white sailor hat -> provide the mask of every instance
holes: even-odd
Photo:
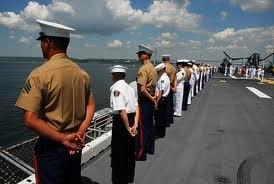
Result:
[[[151,46],[142,44],[140,44],[138,45],[139,49],[138,52],[136,54],[140,53],[141,52],[145,52],[149,54],[152,54],[153,52],[153,50]]]
[[[126,73],[126,70],[127,68],[121,65],[116,65],[110,68],[111,73]]]
[[[75,31],[75,29],[68,27],[64,25],[53,22],[46,21],[44,20],[39,20],[39,19],[35,21],[40,25],[41,29],[40,35],[38,39],[37,37],[37,40],[42,40],[40,39],[44,36],[60,37],[64,37],[68,38],[70,37],[70,33]]]
[[[159,64],[155,67],[156,71],[159,71],[165,68],[166,67],[164,63],[160,63],[162,64]]]
[[[166,54],[162,55],[162,58],[170,58],[172,56],[169,54]]]

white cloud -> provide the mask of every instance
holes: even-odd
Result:
[[[189,1],[187,0],[172,0],[170,1],[153,1],[150,7],[148,12],[144,12],[144,17],[143,21],[147,24],[151,24],[156,26],[160,28],[165,27],[175,27],[183,29],[189,29],[198,28],[201,17],[200,15],[188,12],[187,7],[189,5]]]
[[[221,11],[220,13],[221,19],[222,21],[226,20],[228,16],[228,12],[224,11]]]
[[[273,10],[274,6],[274,1],[272,0],[230,0],[230,4],[231,3],[235,5],[239,5],[242,10],[245,11],[260,11]]]
[[[56,0],[52,0],[52,3],[48,5],[39,4],[38,2],[30,1],[26,7],[17,14],[13,12],[0,12],[0,25],[4,26],[10,29],[17,30],[32,32],[38,30],[39,28],[35,21],[37,19],[54,20],[58,17],[60,17],[66,15],[74,15],[74,11],[72,7],[70,5],[60,1]]]
[[[265,45],[266,52],[269,53],[273,53],[274,51],[274,45],[267,45],[266,47]]]
[[[200,41],[192,40],[190,40],[186,42],[181,42],[180,44],[188,48],[195,49],[197,49],[202,45]]]
[[[274,26],[270,26],[266,27],[251,27],[243,29],[228,28],[217,33],[213,33],[210,37],[208,41],[208,45],[207,49],[213,53],[217,53],[216,52],[222,55],[222,50],[226,50],[231,52],[235,56],[247,56],[255,52],[259,52],[262,56],[270,52],[271,52],[272,47],[270,46],[274,45]]]
[[[24,43],[25,44],[30,43],[30,38],[28,38],[24,36],[20,38],[19,41],[20,43]]]
[[[175,46],[176,45],[174,39],[175,39],[177,35],[176,33],[164,32],[160,34],[161,35],[157,37],[154,41],[154,47],[163,48],[170,48]],[[152,37],[151,39],[153,39]]]
[[[108,46],[106,47],[113,48],[118,48],[122,47],[122,42],[119,40],[114,40],[106,45]]]
[[[208,42],[211,44],[214,44],[215,42],[214,38],[209,38]]]
[[[161,33],[161,37],[160,35],[161,38],[170,40],[175,38],[177,35],[176,33],[164,32],[166,33]]]
[[[95,45],[96,44],[86,43],[85,42],[84,47],[88,48],[92,48],[97,46]]]
[[[168,40],[159,40],[161,41],[156,41],[155,43],[155,47],[162,48],[171,48],[175,46],[175,43]]]
[[[9,38],[14,39],[16,37],[14,35],[10,35]]]
[[[274,26],[269,26],[271,27],[262,27],[248,28],[236,30],[233,28],[228,28],[220,32],[213,34],[212,38],[219,41],[234,42],[240,42],[248,40],[252,40],[254,42],[262,42],[270,40],[274,40]]]
[[[220,50],[218,51],[224,50],[228,50],[226,49],[233,50],[242,49],[247,50],[248,48],[248,47],[244,45],[242,46],[235,44],[228,44],[230,45],[222,46],[216,46],[208,47],[208,50]]]
[[[73,38],[82,39],[86,38],[82,35],[80,34],[72,34],[70,36]]]
[[[32,30],[34,30],[29,26],[27,25],[25,21],[20,15],[16,14],[13,12],[5,12],[1,13],[0,11],[0,25],[4,26],[10,29],[19,30],[27,31]]]
[[[110,34],[133,29],[146,25],[161,27],[169,27],[192,31],[199,26],[201,16],[197,14],[191,13],[186,9],[189,4],[189,0],[154,1],[150,4],[149,9],[145,11],[138,9],[134,9],[131,5],[130,0],[88,0],[90,1],[82,0],[53,0],[49,5],[39,4],[38,2],[30,1],[26,7],[17,14],[13,12],[4,12],[0,13],[0,27],[1,25],[10,29],[28,31],[35,31],[40,28],[35,23],[35,19],[44,19],[66,24],[77,29],[80,32],[103,34]]]

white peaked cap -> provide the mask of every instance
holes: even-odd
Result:
[[[75,29],[68,27],[64,25],[53,22],[46,21],[44,20],[39,20],[39,19],[35,21],[40,25],[41,29],[40,36],[37,40],[41,39],[41,36],[46,36],[61,37],[65,37],[69,38],[70,37],[70,33],[75,31]]]
[[[169,54],[166,54],[162,55],[162,58],[170,58],[172,56]]]
[[[186,63],[191,66],[194,64],[190,62]]]
[[[121,65],[116,65],[110,68],[112,74],[113,73],[126,73],[126,70],[127,68]]]
[[[165,68],[166,67],[164,63],[160,63],[162,64],[159,64],[155,67],[156,71],[159,71]]]
[[[191,61],[187,59],[179,59],[181,60],[176,60],[176,63],[189,63]]]
[[[135,54],[138,54],[140,52],[145,52],[149,54],[152,54],[153,52],[153,50],[151,46],[142,44],[140,44],[138,45],[139,49],[138,52]]]

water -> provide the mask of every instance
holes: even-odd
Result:
[[[39,66],[43,63],[41,58],[36,58],[0,57],[0,126],[0,147],[5,147],[14,144],[18,143],[36,135],[30,130],[24,127],[22,111],[16,108],[14,105],[19,94],[29,73],[35,68]],[[109,72],[109,67],[117,64],[121,64],[128,67],[128,71],[126,79],[129,82],[135,80],[136,76],[136,72],[139,66],[137,61],[125,62],[125,60],[101,60],[92,59],[88,60],[73,60],[77,63],[90,74],[91,78],[91,84],[92,90],[96,100],[96,108],[97,110],[101,109],[105,107],[109,107],[109,87],[112,85],[111,76]]]

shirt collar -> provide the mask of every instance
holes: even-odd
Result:
[[[64,53],[59,53],[54,55],[48,60],[50,61],[58,59],[67,59],[68,58],[66,54]]]
[[[126,80],[122,79],[117,81],[110,87],[110,90],[112,90],[114,86],[118,85],[122,83],[125,83],[125,81]]]

